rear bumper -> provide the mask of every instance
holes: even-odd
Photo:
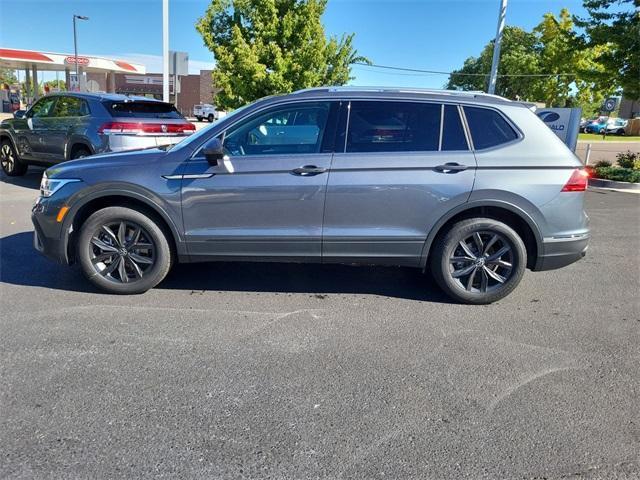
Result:
[[[172,145],[178,143],[188,137],[188,135],[117,135],[104,135],[104,152],[119,152],[146,148],[150,148],[167,145]]]
[[[545,238],[543,242],[543,254],[538,256],[534,271],[540,271],[551,270],[561,268],[577,261],[584,257],[588,248],[588,244],[590,237],[589,233],[575,235],[568,237],[557,237]]]

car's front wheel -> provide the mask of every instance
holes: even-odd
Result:
[[[28,166],[26,163],[22,162],[18,156],[12,143],[5,139],[0,145],[0,163],[2,169],[7,176],[22,176],[27,172]]]
[[[431,256],[431,268],[434,278],[443,291],[455,300],[470,304],[486,304],[494,302],[508,295],[519,283],[524,273],[527,262],[527,255],[525,245],[517,233],[509,226],[496,220],[487,218],[474,218],[460,221],[452,226],[449,230],[438,238]]]
[[[172,261],[171,250],[167,237],[156,221],[141,211],[123,207],[108,207],[93,213],[81,227],[77,243],[77,251],[78,259],[84,274],[94,285],[110,293],[123,294],[131,294],[142,293],[152,288],[162,281],[170,269]]]
[[[214,116],[213,114],[209,114],[207,118],[208,118],[208,122],[211,123],[214,121]]]

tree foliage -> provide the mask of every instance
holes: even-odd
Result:
[[[583,5],[588,14],[588,18],[575,18],[576,24],[585,29],[585,33],[582,37],[587,48],[605,47],[599,60],[606,66],[605,70],[623,90],[625,95],[634,99],[640,98],[640,0],[584,0]]]
[[[15,70],[8,68],[0,68],[0,85],[5,84],[11,85],[17,82],[17,78],[15,74]]]
[[[346,34],[338,38],[333,36],[327,39],[321,19],[326,7],[326,0],[212,0],[206,11],[197,23],[196,28],[201,35],[206,46],[213,52],[216,63],[213,73],[213,83],[220,91],[216,97],[217,106],[226,109],[232,109],[267,95],[290,92],[297,89],[325,85],[343,85],[350,80],[350,65],[367,60],[359,56],[353,45],[354,34]]]
[[[600,46],[596,48],[586,48],[583,39],[576,33],[573,19],[567,9],[562,9],[557,17],[552,13],[545,14],[541,22],[530,32],[517,27],[505,27],[503,34],[499,71],[495,92],[504,97],[524,100],[543,102],[548,106],[565,106],[578,105],[591,114],[599,108],[606,93],[615,90],[615,82],[604,74],[605,68],[600,59],[608,50],[609,46]],[[494,42],[490,41],[484,48],[479,57],[471,57],[466,60],[462,68],[453,72],[446,87],[468,90],[486,90],[492,59]],[[472,77],[461,75],[466,73],[483,74]]]

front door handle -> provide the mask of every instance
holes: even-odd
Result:
[[[434,168],[437,171],[441,173],[455,173],[466,170],[468,167],[465,165],[461,165],[457,163],[453,162],[455,163],[446,163],[443,165],[439,165]]]
[[[290,173],[294,175],[301,176],[312,176],[327,172],[325,168],[314,166],[316,165],[306,165],[301,167],[293,169]]]

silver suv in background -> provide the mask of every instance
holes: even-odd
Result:
[[[112,152],[169,145],[176,143],[195,131],[195,126],[189,122],[170,104],[147,98],[113,94],[101,94],[65,92],[46,96],[38,100],[30,109],[0,123],[0,159],[3,171],[10,176],[24,175],[29,164],[40,164],[47,165],[100,153]]]
[[[261,100],[238,110],[173,147],[91,157],[46,170],[32,215],[37,250],[64,264],[78,262],[89,281],[109,293],[141,293],[163,280],[173,263],[211,261],[283,261],[412,266],[430,271],[442,289],[454,300],[475,304],[491,303],[510,293],[519,283],[526,269],[547,270],[565,266],[584,256],[589,238],[588,220],[582,208],[588,178],[579,160],[527,106],[495,96],[462,92],[389,89],[318,88]]]

